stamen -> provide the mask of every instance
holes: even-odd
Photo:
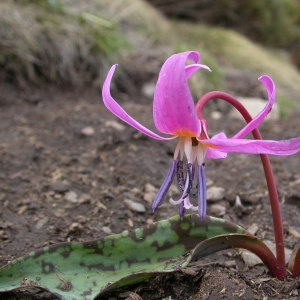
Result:
[[[188,181],[188,184],[186,189],[185,187],[185,192],[183,196],[183,200],[184,199],[190,194],[192,188],[193,182],[192,169],[192,165],[191,163],[187,163],[187,176],[186,181]]]
[[[182,160],[178,160],[177,163],[177,173],[176,171],[177,178],[177,182],[179,187],[181,191],[182,192],[183,192],[185,184],[183,176],[183,162]]]
[[[169,168],[169,170],[166,177],[155,198],[152,205],[152,210],[153,212],[160,206],[164,199],[171,185],[175,175],[177,168],[177,161],[175,160],[173,160]]]
[[[183,218],[186,212],[186,210],[184,206],[184,204],[182,201],[179,206],[179,214],[182,221],[183,219]]]
[[[198,192],[197,190],[198,198],[198,212],[202,221],[204,217],[205,217],[207,208],[207,202],[206,183],[205,165],[203,162],[198,168]]]

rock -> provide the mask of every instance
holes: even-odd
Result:
[[[106,121],[105,124],[106,127],[111,127],[119,131],[124,131],[126,127],[122,124],[118,122],[113,120],[108,120],[110,121]]]
[[[74,191],[70,191],[66,193],[65,198],[67,200],[73,203],[77,203],[78,202],[78,198],[76,193]]]
[[[172,183],[168,191],[168,195],[167,193],[168,197],[172,198],[170,197],[173,197],[174,195],[178,195],[180,194],[179,187],[178,189],[177,185],[173,184]]]
[[[298,239],[300,238],[300,232],[292,227],[290,227],[288,231],[289,234],[294,237]]]
[[[89,126],[86,127],[85,127],[81,130],[81,134],[85,136],[91,136],[95,134],[95,129],[93,127]]]
[[[252,267],[259,264],[263,264],[259,257],[258,257],[254,254],[251,252],[247,250],[242,250],[241,255],[245,263],[251,267]],[[273,253],[276,257],[276,244],[268,240],[265,240],[263,241],[266,245]],[[285,261],[289,261],[292,251],[292,250],[285,248]]]
[[[253,253],[247,250],[242,250],[241,254],[242,258],[247,265],[251,267],[254,267],[256,265],[263,264],[263,263],[260,258]]]
[[[259,228],[257,224],[255,223],[251,224],[247,229],[247,230],[250,234],[255,235]]]
[[[209,211],[210,209],[210,214],[217,216],[224,216],[226,212],[226,207],[222,205],[216,204],[214,204],[210,206]]]
[[[276,247],[275,243],[274,243],[271,241],[267,240],[263,240],[263,241],[267,246],[273,253],[276,257]],[[285,261],[288,262],[290,258],[292,251],[292,250],[285,248]]]
[[[249,112],[252,117],[254,117],[258,114],[263,110],[267,103],[265,100],[258,98],[248,98],[238,97],[237,99],[242,103]],[[271,111],[268,115],[266,119],[267,120],[278,120],[280,117],[280,109],[278,104],[274,102],[274,104]],[[241,115],[236,109],[232,109],[229,114],[229,117],[240,119],[244,119]]]
[[[221,112],[217,111],[213,111],[211,114],[211,118],[215,120],[220,120],[222,117],[223,116]]]
[[[107,234],[111,234],[112,232],[111,228],[106,226],[103,226],[102,229],[103,232]]]
[[[38,230],[42,228],[49,220],[49,218],[47,217],[45,217],[41,219],[36,223],[35,228]]]
[[[211,202],[214,202],[219,201],[223,199],[225,195],[225,189],[221,187],[212,186],[207,189],[207,200]]]
[[[151,82],[147,83],[145,83],[142,87],[142,94],[147,97],[151,99],[153,98],[156,86],[156,84]]]
[[[127,207],[131,210],[137,212],[142,213],[146,212],[146,209],[144,205],[140,203],[129,200],[126,200],[124,201]]]
[[[66,184],[60,181],[57,181],[51,184],[51,189],[56,192],[61,193],[67,192],[69,190],[69,186]]]
[[[149,203],[150,204],[152,203],[156,196],[158,189],[153,186],[152,184],[148,183],[145,186],[145,193],[143,197],[143,199]]]

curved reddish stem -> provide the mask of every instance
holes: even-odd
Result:
[[[264,154],[260,154],[261,159],[266,179],[268,189],[272,213],[273,221],[273,225],[275,238],[276,248],[276,255],[278,263],[279,269],[276,273],[280,274],[279,279],[282,279],[286,277],[285,257],[284,242],[283,230],[279,199],[277,191],[276,184],[270,161],[268,155]],[[246,109],[237,99],[230,95],[224,92],[214,91],[215,92],[210,92],[201,97],[196,105],[196,111],[199,119],[203,119],[202,114],[203,109],[205,105],[209,100],[216,99],[221,99],[226,101],[235,107],[241,114],[247,123],[252,122],[252,117]],[[257,140],[262,140],[262,136],[257,128],[252,131],[253,137]]]

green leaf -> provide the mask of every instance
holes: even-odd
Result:
[[[118,286],[122,286],[141,281],[157,274],[174,271],[186,266],[194,257],[199,256],[202,250],[206,255],[218,251],[218,247],[204,250],[202,248],[210,245],[208,240],[220,235],[236,234],[250,237],[244,229],[227,221],[207,216],[202,222],[197,215],[186,215],[182,221],[178,216],[132,231],[126,231],[120,234],[112,235],[99,240],[80,243],[63,243],[50,246],[31,253],[27,256],[18,259],[0,269],[0,292],[11,290],[31,284],[47,290],[62,299],[91,299],[103,292]],[[207,239],[206,246],[204,241],[197,249],[197,245]],[[189,255],[189,251],[196,249]],[[229,242],[228,247],[232,247]]]

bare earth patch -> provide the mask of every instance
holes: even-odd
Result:
[[[166,201],[154,215],[151,211],[151,188],[159,188],[170,164],[176,142],[159,142],[142,135],[132,128],[119,121],[107,111],[102,103],[100,93],[95,91],[78,92],[48,88],[22,92],[15,90],[13,86],[4,86],[0,98],[0,218],[0,266],[27,253],[50,244],[66,241],[83,241],[97,239],[112,233],[117,233],[176,215],[178,210]],[[238,250],[227,250],[193,263],[187,268],[177,273],[156,277],[142,283],[115,291],[98,299],[285,299],[298,299],[300,295],[300,281],[289,278],[283,282],[271,277],[263,265],[252,267],[244,263]],[[217,161],[206,160],[208,187],[222,187],[225,191],[221,199],[209,203],[209,214],[226,218],[246,228],[255,223],[259,226],[255,236],[273,242],[272,223],[266,185],[259,157],[242,155],[231,155],[226,159]],[[300,153],[290,157],[271,157],[277,181],[285,227],[286,248],[292,249],[300,235],[300,178],[299,165]],[[297,115],[278,122],[265,122],[260,128],[265,139],[287,139],[300,135],[299,119]],[[133,99],[123,94],[122,106],[143,124],[155,130],[152,120],[152,103],[146,99]],[[212,120],[208,109],[208,123],[211,134],[224,130],[230,137],[243,126],[243,122],[230,119],[224,115],[218,120]],[[0,294],[0,299],[57,299],[48,293],[27,287],[14,292]],[[243,206],[235,207],[236,196],[241,198]],[[139,208],[130,205],[130,201],[140,204]],[[175,186],[171,189],[175,199],[177,191]]]

